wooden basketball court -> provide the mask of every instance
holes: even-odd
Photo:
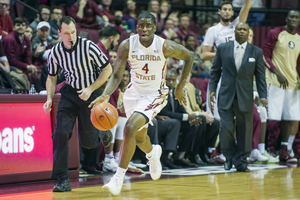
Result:
[[[112,174],[105,174],[100,176],[84,177],[75,180],[71,180],[72,192],[58,193],[52,193],[52,188],[55,182],[51,181],[28,183],[5,185],[0,186],[0,200],[10,200],[14,199],[23,200],[92,200],[100,199],[107,200],[113,199],[152,200],[207,199],[220,200],[231,199],[247,200],[272,199],[295,200],[300,198],[300,169],[297,165],[291,166],[254,164],[249,167],[251,171],[246,173],[236,172],[234,169],[229,172],[225,172],[222,166],[199,167],[198,169],[185,169],[164,171],[160,180],[152,181],[149,174],[133,174],[127,173],[121,194],[116,197],[102,191],[102,184],[108,182]]]

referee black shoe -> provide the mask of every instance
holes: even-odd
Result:
[[[53,192],[62,192],[71,191],[70,181],[67,177],[66,175],[61,175],[58,180],[56,184],[53,188]]]

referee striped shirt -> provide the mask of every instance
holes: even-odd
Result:
[[[48,57],[48,70],[50,76],[56,76],[60,66],[64,71],[64,75],[67,83],[74,88],[80,90],[84,88],[89,87],[97,78],[97,71],[106,67],[109,63],[108,59],[95,43],[89,40],[77,36],[77,40],[74,46],[70,49],[66,49],[63,44],[63,42],[58,43],[52,48],[50,53]]]

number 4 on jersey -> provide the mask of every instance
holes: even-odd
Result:
[[[146,65],[141,69],[145,71],[145,74],[148,74],[149,69],[148,68],[148,64],[144,64]]]

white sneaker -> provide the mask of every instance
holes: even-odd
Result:
[[[219,157],[220,158],[225,161],[226,161],[226,159],[224,155],[222,154],[220,154]]]
[[[266,151],[261,155],[268,157],[268,163],[278,163],[279,161],[279,156],[275,157],[271,155]]]
[[[105,184],[102,188],[103,191],[109,192],[113,195],[115,195],[115,196],[120,194],[122,187],[123,184],[123,180],[122,179],[117,177],[114,175],[109,182],[110,183]]]
[[[160,145],[152,145],[155,151],[154,155],[151,155],[153,156],[149,158],[146,154],[146,158],[150,161],[146,164],[149,165],[149,169],[151,177],[154,180],[156,180],[160,178],[162,171],[162,166],[160,160],[160,159],[162,153],[162,149]]]
[[[105,158],[104,160],[103,167],[103,171],[106,172],[116,172],[118,167],[118,165],[115,160],[114,158]]]
[[[251,152],[250,157],[249,155],[249,160],[252,162],[256,161],[260,161],[263,162],[268,161],[269,158],[261,154],[258,149],[253,149]]]

